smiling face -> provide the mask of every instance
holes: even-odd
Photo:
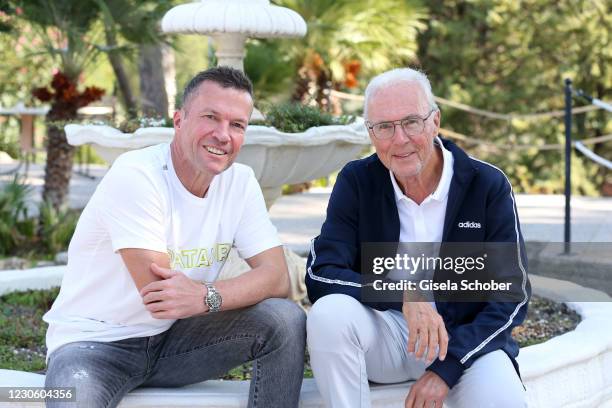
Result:
[[[432,165],[434,154],[434,148],[433,141],[438,133],[440,120],[440,111],[435,111],[427,118],[423,131],[418,135],[407,137],[400,125],[396,126],[394,135],[391,139],[381,140],[376,138],[370,129],[369,134],[378,156],[383,164],[390,169],[398,180],[404,180],[423,176],[425,172],[432,171]],[[417,115],[423,118],[430,112],[431,108],[428,103],[424,92],[417,82],[400,82],[381,89],[372,95],[368,103],[368,121],[373,124],[385,121],[396,121],[412,115]]]
[[[245,132],[253,106],[252,98],[247,92],[233,88],[225,88],[214,82],[208,80],[201,83],[199,87],[189,99],[183,108],[175,113],[174,118],[175,137],[173,142],[181,162],[174,166],[184,169],[190,173],[190,177],[202,177],[211,178],[225,170],[234,162],[244,141]]]

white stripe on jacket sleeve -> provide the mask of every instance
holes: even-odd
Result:
[[[471,157],[474,160],[478,161],[496,169],[504,176],[510,187],[510,196],[512,200],[513,207],[514,223],[516,239],[518,263],[522,273],[522,285],[521,287],[525,298],[518,304],[506,323],[483,341],[476,347],[459,360],[463,365],[471,357],[485,346],[495,337],[508,328],[520,309],[528,300],[528,295],[526,290],[527,276],[522,260],[521,255],[520,241],[519,237],[518,220],[512,186],[508,177],[504,174],[502,170],[491,164],[475,158]]]

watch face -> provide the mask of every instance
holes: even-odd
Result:
[[[212,292],[214,293],[209,293],[206,300],[208,306],[212,311],[216,311],[220,309],[222,300],[220,295],[216,292]]]

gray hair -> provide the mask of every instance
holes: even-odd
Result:
[[[371,98],[379,91],[383,89],[399,83],[412,82],[418,83],[424,92],[431,110],[438,110],[438,107],[431,89],[431,85],[427,77],[424,73],[414,69],[408,68],[397,68],[378,75],[371,80],[367,86],[365,91],[364,112],[364,119],[368,119],[367,114],[368,104]]]

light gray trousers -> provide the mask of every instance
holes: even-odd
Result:
[[[307,341],[315,380],[328,408],[367,408],[371,406],[368,380],[377,383],[397,383],[417,379],[425,372],[426,363],[407,353],[408,329],[402,313],[394,310],[378,311],[363,305],[352,297],[340,294],[326,296],[316,301],[307,317]],[[463,374],[459,381],[449,392],[444,405],[453,408],[497,407],[518,408],[526,406],[524,388],[508,356],[500,349],[478,358]],[[410,389],[406,384],[406,396]]]

